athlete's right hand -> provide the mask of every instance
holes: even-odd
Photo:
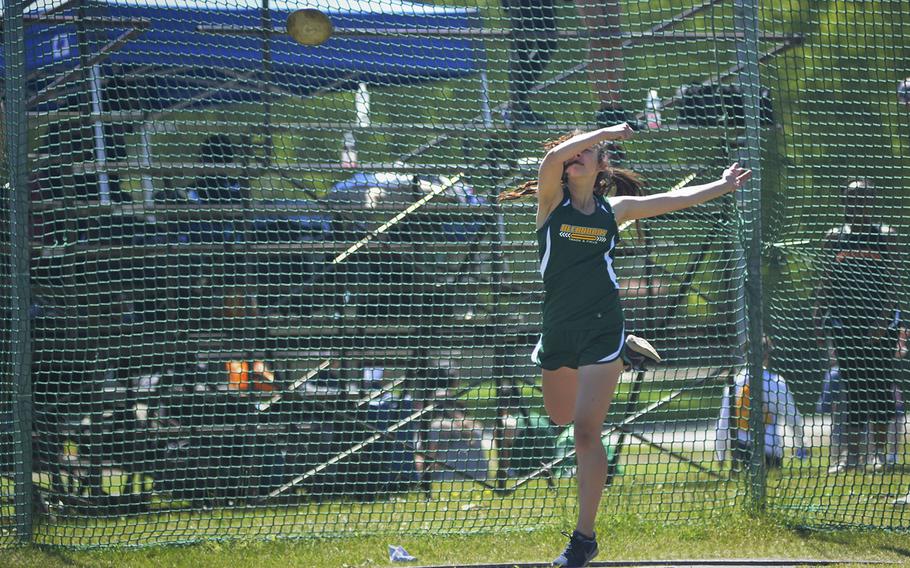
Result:
[[[609,134],[609,140],[627,140],[631,138],[634,132],[631,126],[628,123],[624,122],[603,129],[604,132]]]
[[[752,176],[752,170],[742,168],[737,162],[725,169],[722,175],[721,180],[728,192],[734,191],[741,188]]]

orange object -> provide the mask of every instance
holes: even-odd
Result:
[[[231,360],[226,362],[226,369],[228,373],[228,386],[230,390],[245,391],[251,390],[260,391],[271,391],[275,390],[274,379],[274,374],[268,367],[264,361],[258,360],[252,362],[252,369],[249,361],[243,360]]]
[[[226,369],[228,372],[228,383],[229,389],[233,390],[246,391],[249,387],[249,381],[248,362],[232,360],[226,363]]]
[[[750,392],[749,385],[747,382],[743,387],[740,395],[736,398],[733,410],[734,417],[738,429],[745,431],[749,431],[750,407]],[[764,417],[764,423],[766,426],[773,423],[773,417],[769,412],[765,412]]]

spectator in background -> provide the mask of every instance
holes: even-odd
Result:
[[[530,92],[539,79],[557,46],[556,35],[556,18],[553,0],[503,0],[503,5],[509,15],[513,32],[517,32],[513,38],[510,51],[510,81],[511,85],[509,117],[517,124],[534,125],[543,124],[543,119],[531,109],[528,100]],[[588,33],[588,75],[599,104],[595,117],[596,124],[600,127],[626,122],[637,129],[638,122],[633,114],[622,108],[621,97],[624,64],[622,50],[621,5],[619,0],[575,0],[576,9]]]
[[[463,479],[486,480],[488,476],[489,465],[484,444],[484,428],[481,422],[467,417],[466,408],[460,402],[448,402],[442,415],[430,422],[425,454],[428,459],[423,464],[426,473],[430,473],[432,480],[459,480]]]
[[[831,466],[829,474],[838,474],[857,467],[863,462],[877,472],[885,469],[888,425],[895,417],[895,358],[900,320],[897,297],[898,279],[895,261],[896,234],[893,229],[873,219],[873,209],[877,196],[872,183],[867,180],[855,180],[848,184],[843,192],[845,223],[830,230],[826,236],[824,246],[827,257],[817,294],[815,310],[816,327],[820,346],[824,345],[830,334],[838,362],[847,422],[844,434],[846,448],[839,462]],[[872,439],[873,453],[861,451],[861,440],[868,427]]]
[[[497,458],[499,474],[509,477],[521,476],[540,469],[544,465],[555,459],[557,432],[549,417],[523,404],[519,387],[515,385],[501,385],[498,400],[499,407],[500,445]]]
[[[447,452],[451,447],[454,452],[463,452],[462,458],[476,449],[477,443],[472,433],[464,431],[476,425],[473,421],[466,422],[464,407],[457,401],[455,396],[459,382],[457,369],[446,365],[429,366],[424,372],[411,377],[407,384],[407,390],[412,397],[415,412],[432,407],[415,425],[419,434],[418,446],[421,451],[416,457],[416,464],[422,484],[428,490],[430,481],[443,478],[452,479],[452,475],[443,472],[451,470],[433,461],[450,462]]]
[[[906,362],[908,351],[907,345],[910,334],[906,328],[903,328],[900,333],[899,341],[897,351],[897,357],[904,362]],[[902,506],[910,505],[910,492],[908,494],[894,501],[892,504]],[[903,414],[898,421],[902,427],[905,423],[905,417]],[[903,430],[898,430],[899,433],[903,433]]]
[[[196,179],[195,186],[195,196],[192,190],[187,193],[191,201],[197,200],[212,202],[237,202],[247,200],[250,195],[248,181],[233,172],[241,170],[230,168],[234,164],[238,164],[237,153],[234,143],[226,134],[216,134],[207,138],[200,147],[200,161],[204,168],[212,168]]]
[[[840,370],[836,359],[836,355],[833,349],[829,349],[829,369],[825,372],[823,380],[822,391],[816,404],[816,413],[821,414],[830,414],[832,422],[829,449],[830,466],[838,464],[841,460],[846,458],[843,435],[846,422],[845,404],[841,403],[841,381]]]
[[[897,89],[898,102],[905,106],[910,107],[910,78],[906,78],[899,83]]]
[[[531,110],[528,98],[533,87],[537,82],[556,48],[556,22],[554,0],[503,0],[503,5],[509,16],[513,33],[509,52],[510,60],[510,100],[509,117],[516,125],[536,125],[543,124],[543,119]]]
[[[783,376],[770,370],[773,345],[769,338],[763,338],[763,420],[765,428],[764,446],[765,462],[768,468],[781,467],[785,447],[794,446],[796,458],[805,459],[808,455],[808,450],[804,445],[803,419]],[[727,386],[723,391],[720,414],[716,426],[716,459],[720,462],[725,461],[728,451],[732,453],[734,472],[743,469],[749,462],[752,444],[749,426],[750,412],[749,372],[744,368],[736,375],[733,387]],[[792,443],[787,443],[787,428],[793,428]]]
[[[596,123],[600,128],[625,121],[637,129],[638,123],[634,115],[622,108],[621,93],[624,66],[622,49],[621,22],[622,6],[619,0],[575,0],[576,8],[589,34],[588,49],[589,62],[587,67],[589,79],[593,86],[599,105],[595,118]]]
[[[829,370],[825,372],[822,392],[816,405],[816,413],[821,414],[831,414],[831,434],[829,454],[832,468],[836,467],[840,462],[848,458],[846,451],[846,438],[847,422],[846,405],[842,399],[843,394],[841,382],[841,375],[834,351],[830,349],[829,356],[831,361]],[[897,461],[900,440],[904,432],[905,411],[902,392],[895,386],[894,390],[895,402],[895,417],[888,425],[886,463],[893,466]],[[869,447],[868,430],[864,434],[863,447]]]

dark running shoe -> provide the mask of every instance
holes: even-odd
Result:
[[[625,370],[630,370],[641,371],[645,370],[654,363],[660,362],[661,358],[654,347],[646,339],[633,335],[627,335],[622,355],[625,364]]]
[[[586,537],[577,531],[573,531],[571,535],[567,533],[562,533],[570,538],[569,542],[564,552],[553,561],[552,565],[567,568],[581,568],[587,566],[592,559],[596,557],[598,553],[598,549],[596,541],[596,534],[591,538]]]

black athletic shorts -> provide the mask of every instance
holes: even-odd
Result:
[[[620,327],[612,330],[592,329],[579,330],[545,329],[532,355],[533,362],[545,370],[554,370],[564,367],[576,369],[582,366],[609,363],[621,357],[625,341],[624,327]]]

